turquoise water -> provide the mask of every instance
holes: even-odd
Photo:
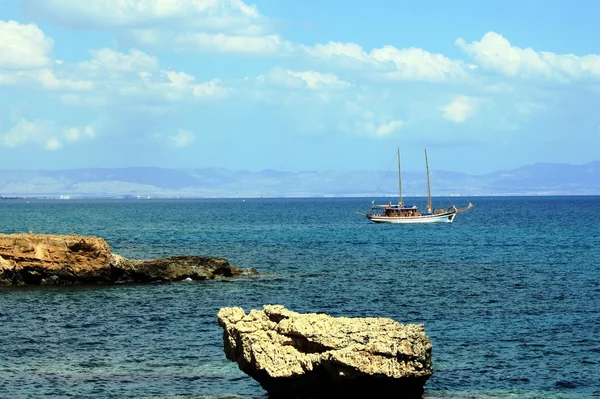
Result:
[[[423,225],[376,225],[353,212],[369,207],[371,199],[261,199],[92,201],[0,200],[3,233],[23,232],[96,235],[104,237],[116,253],[132,258],[150,258],[184,254],[221,256],[242,267],[256,267],[262,275],[225,281],[97,287],[0,288],[0,398],[50,398],[266,398],[260,386],[225,359],[215,313],[223,306],[240,306],[247,310],[278,303],[300,312],[326,312],[333,315],[390,317],[404,323],[423,323],[432,341],[435,375],[427,382],[425,398],[600,398],[600,197],[454,198],[457,207],[473,201],[475,208],[458,216],[453,224]],[[434,199],[434,203],[447,207],[451,199]]]

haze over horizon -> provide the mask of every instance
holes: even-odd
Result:
[[[391,169],[397,146],[401,148],[403,170],[421,171],[424,167],[423,148],[427,148],[431,168],[477,175],[539,163],[582,165],[599,159],[600,129],[600,46],[594,38],[600,36],[596,18],[600,4],[592,1],[538,3],[469,1],[414,3],[378,0],[367,2],[318,1],[288,2],[269,0],[171,0],[74,2],[70,0],[3,0],[0,13],[0,169],[44,170],[149,166],[165,168],[226,168],[232,170],[311,171],[315,170],[370,171]]]

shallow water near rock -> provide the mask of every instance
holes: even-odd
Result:
[[[137,260],[186,254],[223,257],[242,267],[255,267],[264,274],[226,280],[161,284],[73,287],[0,288],[0,395],[17,399],[35,397],[170,398],[267,398],[260,386],[225,358],[216,314],[221,307],[261,308],[263,304],[281,304],[297,312],[325,312],[335,316],[384,316],[406,323],[422,323],[433,344],[434,375],[426,384],[425,398],[600,398],[600,197],[479,198],[433,199],[440,206],[473,202],[476,208],[458,216],[453,224],[392,226],[372,224],[353,211],[366,209],[372,199],[68,200],[0,200],[3,233],[21,232],[98,235],[106,239],[115,253]]]

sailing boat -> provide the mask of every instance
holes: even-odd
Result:
[[[416,206],[409,207],[404,204],[402,194],[402,185],[400,161],[400,152],[398,148],[397,158],[398,162],[399,200],[397,205],[392,205],[391,201],[388,205],[378,205],[372,204],[372,212],[364,215],[371,221],[377,223],[430,223],[441,222],[452,223],[457,214],[468,210],[474,206],[470,203],[464,208],[456,208],[454,205],[445,210],[444,209],[436,210],[433,208],[431,194],[429,169],[428,164],[427,151],[425,148],[425,156],[427,176],[427,180],[428,200],[425,212],[421,212]]]

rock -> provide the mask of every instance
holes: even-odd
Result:
[[[179,256],[161,259],[143,260],[131,260],[113,253],[103,238],[74,235],[65,236],[38,234],[0,234],[0,285],[31,285],[132,283],[166,281],[178,281],[187,279],[202,280],[239,275],[244,273],[257,274],[256,269],[242,270],[236,266],[231,266],[226,259],[220,258],[193,256]]]
[[[223,329],[224,351],[228,359],[237,362],[240,369],[253,378],[272,396],[295,397],[367,397],[422,398],[424,385],[433,372],[431,356],[432,346],[421,325],[403,325],[389,318],[360,318],[332,317],[325,314],[302,314],[291,311],[280,305],[265,305],[262,310],[251,310],[248,315],[239,307],[221,308],[217,316],[219,324]]]
[[[144,282],[167,281],[179,281],[187,279],[196,280],[202,280],[213,279],[216,277],[231,277],[235,275],[239,275],[243,273],[239,268],[230,265],[226,259],[210,257],[190,256],[174,256],[176,257],[147,260],[128,260],[121,257],[118,262],[112,265],[114,282]]]

